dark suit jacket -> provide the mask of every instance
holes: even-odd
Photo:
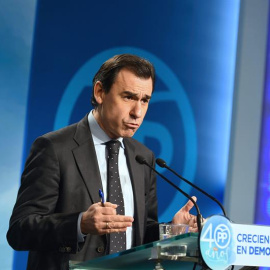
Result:
[[[94,145],[86,116],[80,122],[54,132],[49,133],[38,138],[33,145],[25,166],[17,199],[11,218],[7,238],[10,245],[17,250],[29,250],[28,269],[48,270],[53,269],[68,269],[68,260],[82,261],[87,260],[105,255],[107,242],[106,236],[88,235],[83,243],[77,244],[77,222],[79,213],[88,209],[90,205],[100,201],[98,191],[102,186]],[[146,158],[148,162],[154,166],[155,161],[153,153],[143,145],[131,138],[124,139],[127,162],[133,187],[135,207],[134,222],[134,245],[140,245],[146,242],[153,241],[158,239],[156,181],[154,173],[147,167],[139,164],[135,161],[135,156],[139,154]]]

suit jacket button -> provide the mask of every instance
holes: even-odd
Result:
[[[104,251],[104,247],[102,246],[98,246],[100,247],[96,247],[98,248],[96,249],[98,253],[103,253]]]
[[[71,247],[66,247],[66,252],[69,252],[67,253],[71,252]]]

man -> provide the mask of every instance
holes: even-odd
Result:
[[[154,87],[155,77],[154,69],[151,63],[139,57],[127,54],[115,56],[104,63],[93,79],[93,89],[92,102],[94,109],[79,122],[60,130],[43,135],[36,140],[33,145],[25,166],[17,199],[10,222],[10,226],[7,236],[10,245],[17,250],[29,250],[28,269],[68,269],[68,260],[84,261],[152,241],[158,240],[157,202],[156,193],[156,181],[155,174],[148,168],[139,164],[135,161],[136,154],[142,155],[148,162],[154,166],[155,160],[153,153],[143,145],[131,138],[140,126],[147,111]],[[106,165],[110,163],[108,143],[112,142],[120,145],[117,160],[117,177],[115,181],[120,181],[118,185],[121,204],[111,203],[109,174],[110,167]],[[173,223],[188,223],[192,226],[196,226],[194,217],[188,213],[193,206],[190,200],[173,218]],[[120,237],[125,243],[120,247],[116,244],[113,249],[112,236]],[[107,200],[104,204],[100,202],[99,190],[102,190]],[[120,207],[124,208],[119,212]]]

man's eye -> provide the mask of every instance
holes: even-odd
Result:
[[[145,103],[149,103],[149,99],[142,99],[142,102]]]

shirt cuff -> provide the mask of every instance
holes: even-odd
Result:
[[[77,226],[77,237],[78,243],[84,242],[86,235],[85,235],[81,232],[81,228],[80,223],[81,225],[81,220],[83,212],[81,212],[78,217]]]

